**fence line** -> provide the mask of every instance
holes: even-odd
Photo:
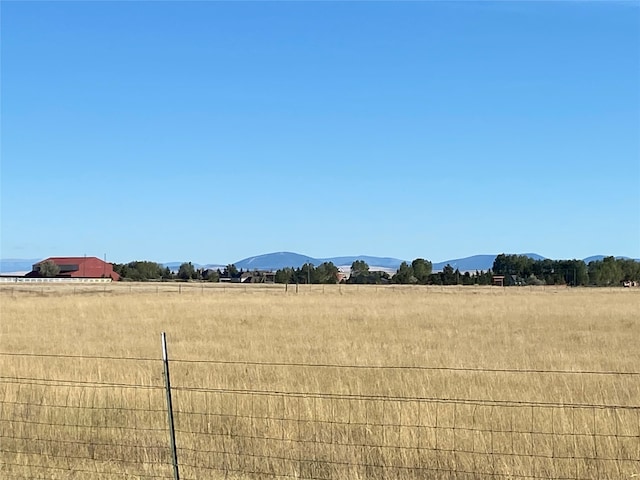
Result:
[[[222,477],[233,479],[293,478],[314,480],[373,479],[560,479],[571,480],[630,479],[640,475],[640,406],[633,401],[640,390],[637,372],[472,368],[429,366],[359,365],[171,359],[177,455],[183,480]],[[90,477],[100,480],[120,478],[172,478],[172,455],[168,439],[166,399],[162,380],[162,359],[147,358],[0,352],[3,372],[0,378],[0,477],[37,479]],[[317,380],[329,370],[329,377],[346,379],[359,375],[391,383],[398,376],[411,375],[411,381],[425,381],[434,376],[458,379],[460,374],[475,376],[485,382],[497,375],[509,378],[558,375],[566,382],[622,382],[611,391],[612,401],[582,401],[483,398],[472,395],[418,395],[412,390],[394,391],[332,391]],[[272,372],[292,372],[290,385]],[[37,371],[28,371],[37,362]],[[302,377],[297,369],[306,368]]]
[[[590,408],[577,420],[574,412],[561,407],[520,406],[507,414],[497,405],[460,405],[442,400],[435,404],[428,400],[395,402],[391,400],[375,401],[362,411],[359,399],[293,397],[283,394],[273,402],[253,395],[243,404],[239,404],[235,393],[207,391],[207,395],[217,395],[221,414],[204,414],[199,411],[180,410],[176,412],[179,446],[190,443],[195,446],[178,448],[185,478],[201,478],[211,471],[249,472],[258,476],[324,479],[361,477],[368,478],[424,478],[427,473],[439,472],[443,478],[457,478],[461,475],[469,475],[473,478],[620,478],[621,473],[635,474],[638,466],[638,408],[634,406],[631,416],[611,409],[615,416],[607,423],[613,432],[604,433],[606,422],[596,408]],[[631,432],[623,431],[621,415],[625,415],[626,425],[636,428]],[[620,448],[617,442],[632,442],[632,449]],[[550,419],[548,430],[543,424]],[[581,420],[590,420],[585,426]]]
[[[109,279],[98,282],[68,282],[61,278],[59,282],[22,282],[8,281],[0,282],[0,295],[16,296],[21,295],[46,297],[52,295],[58,297],[66,295],[125,295],[129,294],[168,295],[202,295],[209,294],[214,295],[223,293],[249,295],[257,293],[277,295],[305,295],[310,293],[331,295],[336,294],[347,294],[364,291],[386,292],[421,291],[427,293],[448,293],[471,292],[495,295],[504,295],[507,291],[511,294],[516,292],[529,294],[534,293],[544,294],[549,293],[570,292],[575,288],[564,285],[505,287],[490,285],[417,285],[387,284],[370,285],[362,284],[309,284],[289,285],[274,283],[233,283],[157,281],[141,282],[113,282]],[[579,289],[588,288],[596,288],[600,291],[632,293],[638,292],[637,288],[628,289],[621,286],[609,287],[574,287]]]
[[[18,283],[23,284],[35,284],[33,283],[42,284],[50,283],[57,284],[83,283],[85,284],[89,283],[93,284],[100,283],[112,283],[112,279],[110,277],[106,278],[80,277],[44,277],[32,278],[23,276],[7,275],[0,275],[0,283],[7,284],[14,284]]]

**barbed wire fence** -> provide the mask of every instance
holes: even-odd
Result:
[[[432,292],[444,292],[449,293],[462,291],[467,292],[474,291],[480,293],[505,294],[505,292],[569,292],[572,288],[566,285],[521,286],[513,289],[491,285],[422,285],[384,284],[376,285],[354,284],[305,284],[253,283],[173,282],[142,282],[88,283],[41,282],[23,283],[0,282],[0,296],[16,297],[23,296],[45,297],[52,296],[121,296],[142,294],[167,296],[178,295],[214,295],[222,293],[245,294],[251,295],[257,293],[274,295],[320,293],[327,294],[346,294],[367,291],[382,292],[387,291],[409,291],[414,290]],[[625,292],[623,287],[598,287],[598,291]]]
[[[245,479],[291,478],[321,480],[348,479],[548,479],[587,480],[640,478],[640,405],[631,401],[639,390],[640,372],[541,370],[382,366],[170,359],[177,463],[182,480],[212,478]],[[67,479],[176,478],[168,424],[167,401],[162,359],[121,357],[0,353],[0,477],[22,479]],[[439,375],[446,379],[461,375],[553,376],[568,381],[586,378],[598,385],[613,377],[630,391],[623,402],[534,401],[507,399],[474,398],[470,395],[417,395],[422,389],[403,388],[401,393],[384,391],[393,377],[404,376],[398,386]],[[355,388],[348,380],[361,374],[363,382],[382,378],[377,392]],[[323,387],[330,383],[336,385],[333,392]]]
[[[163,399],[164,387],[160,381],[139,382],[122,375],[123,381],[100,380],[100,368],[120,372],[151,365],[148,360],[104,357],[49,355],[21,355],[2,353],[0,357],[3,367],[0,374],[0,477],[10,479],[48,479],[93,478],[102,480],[128,478],[172,478],[170,470],[171,461],[167,446],[167,430],[163,421],[167,413]]]

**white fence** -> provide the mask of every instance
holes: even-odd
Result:
[[[0,283],[112,283],[112,278],[73,278],[69,277],[63,278],[59,277],[33,278],[18,276],[0,276]]]

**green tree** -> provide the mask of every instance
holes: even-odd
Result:
[[[187,280],[192,279],[196,275],[196,271],[194,267],[191,262],[185,262],[180,265],[178,272],[177,277],[182,280]]]
[[[339,269],[331,262],[324,262],[315,269],[315,277],[318,283],[325,284],[334,284],[338,283]]]
[[[347,283],[354,284],[359,284],[368,283],[369,266],[365,261],[357,260],[352,263],[350,271],[350,275],[348,279],[347,278]]]
[[[47,260],[39,264],[39,273],[44,277],[56,277],[60,273],[60,269],[52,260]]]
[[[274,278],[274,282],[277,283],[283,284],[296,283],[295,269],[288,267],[286,268],[277,270]]]
[[[135,281],[139,281],[154,280],[163,278],[167,275],[166,269],[157,263],[149,261],[133,261],[126,264],[114,264],[114,270],[123,278]]]
[[[490,269],[486,272],[482,271],[476,271],[474,275],[474,282],[478,284],[479,285],[492,285],[493,273],[491,269]]]
[[[527,278],[530,274],[534,273],[534,260],[526,255],[512,255],[500,254],[495,258],[492,270],[498,275],[515,275],[522,278]]]
[[[316,271],[312,263],[305,263],[301,268],[299,274],[300,283],[318,283],[316,276]]]
[[[421,258],[413,259],[412,266],[413,273],[418,283],[423,284],[427,284],[430,276],[432,272],[432,262],[428,261]]]
[[[134,262],[135,266],[135,269],[139,272],[140,276],[143,280],[157,279],[161,279],[163,274],[165,273],[161,265],[155,262],[147,261],[140,261]]]
[[[403,261],[400,265],[396,273],[392,278],[393,283],[400,284],[414,284],[418,283],[418,280],[414,274],[413,266]]]
[[[118,273],[122,279],[128,278],[128,268],[126,264],[121,264],[115,263],[114,262],[113,267],[114,272]]]
[[[453,285],[457,284],[457,278],[458,276],[453,268],[450,264],[446,264],[441,274],[442,280],[442,285]]]
[[[390,278],[388,273],[379,271],[370,271],[366,262],[359,260],[352,262],[351,273],[346,283],[353,284],[385,284],[390,282]]]
[[[619,284],[623,279],[624,275],[621,266],[613,256],[603,258],[601,261],[589,262],[589,276],[593,283],[598,286],[610,286]]]
[[[352,263],[350,276],[356,277],[361,276],[366,276],[369,272],[369,265],[365,261],[361,260],[357,260]]]
[[[620,266],[622,278],[620,279],[623,281],[640,281],[640,262],[630,259],[618,259],[617,262]]]
[[[203,280],[211,282],[219,282],[219,271],[218,271],[211,269],[205,269],[207,270],[203,270],[202,276]]]
[[[228,264],[224,269],[222,275],[222,277],[229,278],[238,278],[241,274],[241,273],[234,264]]]
[[[525,280],[525,284],[531,286],[538,286],[543,285],[546,283],[544,281],[539,279],[533,274],[532,274],[526,279]]]
[[[557,282],[559,284],[564,284],[572,286],[584,285],[588,284],[588,272],[586,264],[581,260],[577,260],[561,260],[553,262],[554,271],[556,272]]]

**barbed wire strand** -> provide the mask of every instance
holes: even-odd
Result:
[[[90,381],[86,381],[70,379],[52,379],[33,377],[22,377],[0,376],[0,382],[7,383],[15,383],[25,385],[56,386],[57,387],[77,387],[84,388],[88,387],[101,388],[122,388],[145,389],[164,389],[164,386],[160,385],[132,384],[110,382]]]
[[[610,438],[611,434],[597,433],[561,432],[528,430],[506,429],[484,429],[468,427],[455,427],[455,430],[482,433],[504,433],[538,435],[573,436],[582,436],[591,438],[596,437]],[[433,424],[397,423],[399,424],[372,422],[354,422],[334,420],[322,420],[314,419],[313,423],[324,425],[331,425],[361,427],[381,427],[416,428],[443,428]],[[208,413],[177,411],[174,410],[174,414],[178,419],[180,415],[204,417],[212,417],[247,420],[258,420],[279,422],[288,421],[304,421],[287,417],[256,416],[236,414]],[[176,432],[192,434],[213,435],[220,435],[222,434],[196,432],[189,430],[182,430],[178,428]],[[618,434],[618,438],[629,438],[640,439],[640,432],[638,435],[624,434]]]
[[[210,364],[267,367],[327,368],[340,369],[385,370],[411,370],[455,372],[488,373],[535,374],[581,375],[628,376],[640,376],[640,372],[634,371],[586,370],[512,368],[471,367],[458,367],[415,365],[375,365],[322,363],[245,361],[191,359],[171,358],[170,363]],[[0,352],[0,356],[19,357],[33,357],[71,359],[127,361],[161,362],[162,358],[115,356],[77,355],[69,354],[51,354],[8,352]]]
[[[48,465],[24,463],[3,462],[2,465],[14,467],[26,468],[63,471],[69,473],[86,473],[96,475],[94,474],[118,476],[118,478],[122,478],[123,474],[123,471],[115,472],[103,471],[75,468],[70,469],[69,467],[57,467]],[[159,475],[145,472],[144,474],[137,474],[149,478],[162,478],[169,479],[174,478],[170,475]],[[30,476],[26,478],[34,478]]]
[[[265,396],[283,396],[295,398],[324,399],[355,400],[378,401],[407,402],[447,403],[468,405],[513,407],[532,406],[554,408],[592,408],[640,410],[640,405],[573,403],[558,402],[526,401],[491,399],[478,399],[435,397],[401,396],[374,394],[330,393],[316,392],[302,392],[271,390],[237,389],[213,388],[181,386],[172,386],[172,390],[179,391],[206,393],[231,394]]]

